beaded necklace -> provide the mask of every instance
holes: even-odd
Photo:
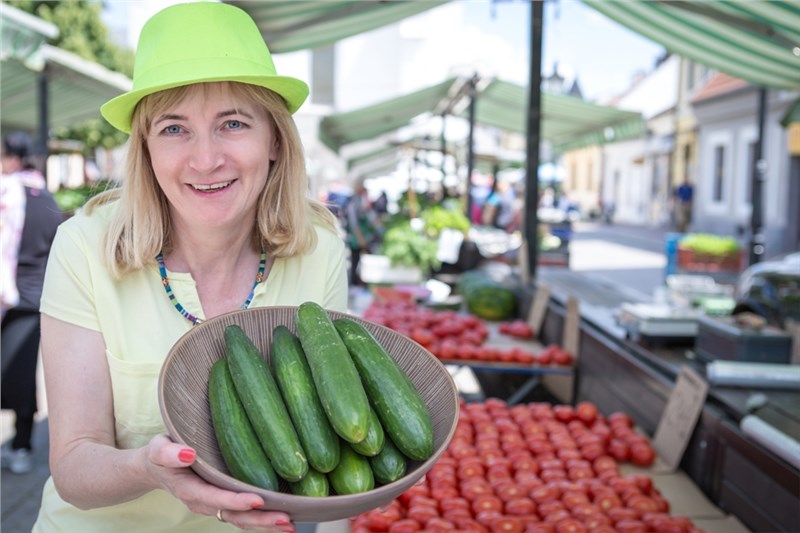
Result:
[[[166,268],[163,257],[163,253],[160,251],[156,257],[163,285],[167,295],[177,311],[194,325],[202,323],[203,319],[196,317],[187,311],[178,301],[170,285],[166,272]],[[251,303],[257,286],[264,280],[264,275],[267,256],[266,252],[262,249],[260,258],[259,267],[252,289],[241,308],[246,310]]]

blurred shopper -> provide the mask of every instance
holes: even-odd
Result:
[[[46,189],[43,175],[32,166],[33,140],[26,132],[18,131],[7,134],[2,143],[2,189],[1,224],[3,251],[3,273],[2,290],[3,312],[0,351],[2,355],[2,382],[0,390],[2,409],[13,409],[15,417],[15,433],[13,438],[2,446],[2,467],[14,473],[28,473],[33,467],[31,458],[34,417],[37,411],[37,394],[36,383],[40,330],[40,318],[39,309],[45,268],[52,241],[63,216],[52,196]]]
[[[364,285],[359,275],[358,270],[362,254],[370,252],[379,243],[381,229],[378,217],[370,202],[367,190],[362,180],[357,183],[352,197],[348,200],[345,213],[346,217],[346,223],[347,243],[350,250],[350,268],[349,279],[351,287]]]
[[[691,224],[693,197],[693,187],[686,178],[676,189],[674,194],[675,198],[676,216],[676,229],[679,233],[683,233],[687,232]]]

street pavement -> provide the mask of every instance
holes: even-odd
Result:
[[[577,223],[570,247],[570,268],[550,266],[537,267],[536,282],[548,284],[555,294],[574,295],[580,299],[581,314],[591,314],[597,322],[611,329],[618,328],[613,319],[613,311],[624,301],[649,301],[657,287],[663,285],[666,260],[663,252],[665,231],[655,228],[623,226],[610,226],[588,223]],[[29,533],[37,516],[43,485],[49,476],[48,459],[49,448],[44,387],[40,386],[40,411],[34,433],[34,470],[27,474],[13,474],[4,470],[0,476],[0,496],[1,500],[0,531],[4,533]],[[0,415],[0,433],[4,442],[11,436],[13,429],[13,418],[10,412],[4,410]]]

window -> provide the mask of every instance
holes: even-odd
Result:
[[[725,158],[725,146],[716,146],[714,150],[713,169],[713,180],[712,199],[717,202],[722,202],[725,168],[724,162]]]
[[[746,173],[745,171],[746,178],[744,181],[744,202],[749,205],[752,204],[752,184],[755,161],[756,142],[750,142],[747,146],[747,156]]]

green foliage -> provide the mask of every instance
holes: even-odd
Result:
[[[446,228],[452,229],[463,232],[469,231],[470,223],[466,216],[462,213],[456,210],[448,209],[438,205],[434,205],[420,215],[424,222],[424,229],[427,234],[433,237],[438,237],[442,230]]]
[[[66,213],[73,212],[82,206],[92,197],[101,192],[114,186],[114,182],[108,180],[104,181],[100,181],[91,186],[87,186],[72,188],[62,188],[54,193],[54,198],[60,209]]]
[[[410,220],[395,220],[387,229],[384,235],[381,253],[389,258],[393,266],[419,267],[424,273],[439,267],[440,263],[437,258],[438,243],[423,233],[413,229]]]
[[[740,245],[734,238],[729,236],[725,237],[711,234],[699,233],[692,233],[681,239],[679,243],[680,248],[693,251],[697,253],[722,256],[737,253],[740,249]]]
[[[49,43],[81,57],[100,64],[111,70],[124,74],[130,77],[133,71],[134,55],[132,51],[118,46],[110,39],[109,32],[101,18],[102,2],[82,0],[58,1],[6,0],[8,4],[39,17],[57,26],[61,34]],[[128,136],[114,128],[98,115],[98,118],[77,124],[70,128],[62,128],[55,132],[56,138],[82,141],[88,153],[98,147],[111,148],[123,144]]]

